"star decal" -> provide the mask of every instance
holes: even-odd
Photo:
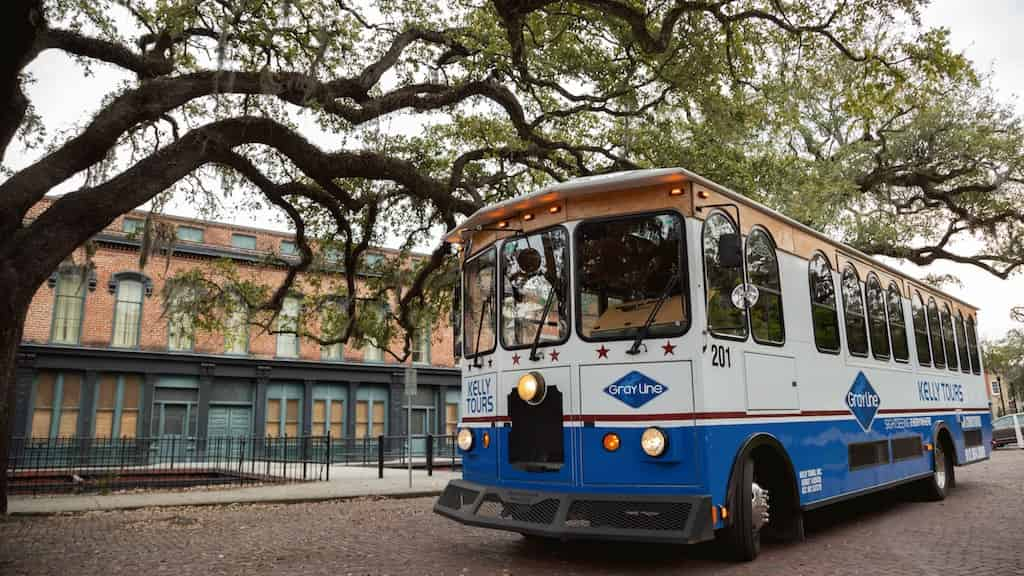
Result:
[[[512,361],[513,365],[519,365],[520,357],[516,352],[512,357]]]
[[[557,362],[559,357],[559,352],[556,350],[552,350],[550,353],[551,361],[553,362]]]
[[[674,351],[677,345],[673,345],[670,341],[666,341],[666,343],[660,347],[664,350],[664,355],[670,355],[670,354],[674,356]]]
[[[603,344],[600,348],[596,350],[599,359],[602,358],[608,358],[608,352],[611,350],[607,349]]]

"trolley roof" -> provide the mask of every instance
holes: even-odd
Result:
[[[462,242],[464,233],[478,231],[489,225],[524,211],[531,210],[557,202],[613,192],[645,187],[677,185],[689,182],[703,186],[732,200],[775,218],[820,240],[840,248],[855,257],[869,261],[877,267],[897,276],[921,284],[919,280],[852,247],[835,240],[808,226],[715,182],[683,168],[669,168],[634,170],[579,178],[552,184],[532,193],[517,197],[479,209],[466,220],[445,235],[445,241],[456,243]],[[955,296],[929,286],[929,290],[977,310],[977,307]]]

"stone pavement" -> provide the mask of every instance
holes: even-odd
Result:
[[[756,562],[739,564],[724,559],[714,544],[686,546],[607,542],[536,543],[516,534],[462,526],[431,512],[434,498],[385,499],[145,509],[34,517],[13,517],[0,521],[0,572],[3,576],[40,575],[235,575],[252,576],[378,574],[407,575],[674,575],[713,574],[763,576],[879,575],[978,576],[1024,574],[1024,542],[1020,528],[1024,510],[1024,450],[998,450],[990,461],[957,469],[958,486],[944,502],[926,502],[914,497],[913,490],[886,491],[808,513],[806,542],[790,544],[767,544]]]
[[[329,482],[305,482],[230,488],[221,487],[166,491],[139,491],[102,495],[94,494],[72,495],[14,496],[9,498],[9,512],[13,515],[29,515],[174,506],[218,505],[238,503],[281,503],[341,499],[370,496],[407,497],[438,495],[450,479],[461,477],[461,472],[435,469],[431,477],[422,469],[413,469],[413,486],[409,488],[407,469],[384,468],[384,479],[377,478],[377,467],[331,466]]]

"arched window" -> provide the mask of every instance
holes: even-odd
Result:
[[[190,286],[179,286],[169,295],[165,307],[168,317],[168,350],[191,350],[194,346],[196,295],[195,290]]]
[[[972,369],[973,373],[977,374],[981,374],[981,368],[975,321],[973,317],[968,315],[966,331]]]
[[[964,318],[962,311],[958,310],[956,318],[953,319],[956,328],[959,357],[961,370],[968,374],[971,370],[966,332]]]
[[[849,352],[853,355],[860,356],[866,356],[868,352],[868,345],[866,327],[865,312],[859,277],[853,265],[848,264],[842,274],[842,288],[844,307],[845,322]]]
[[[923,366],[930,366],[932,362],[931,351],[929,343],[928,330],[928,326],[924,304],[921,296],[919,292],[915,292],[912,301],[912,310],[916,347],[919,364]]]
[[[54,310],[51,331],[51,342],[62,344],[78,344],[80,340],[83,311],[85,297],[86,283],[81,270],[77,268],[69,267],[59,271],[56,275],[56,284]]]
[[[945,348],[947,368],[955,371],[959,369],[956,346],[954,339],[954,333],[950,308],[945,302],[941,311],[941,315],[943,338]]]
[[[890,356],[890,350],[885,299],[878,277],[873,273],[868,275],[866,286],[866,298],[868,318],[868,324],[871,348],[875,358],[888,360]]]
[[[139,343],[139,335],[141,324],[141,317],[143,298],[143,283],[138,279],[122,278],[117,282],[113,330],[112,347],[137,347]]]
[[[705,220],[703,232],[703,246],[706,283],[706,295],[709,330],[713,335],[745,340],[747,336],[747,327],[746,308],[736,308],[732,302],[732,293],[736,286],[744,283],[742,262],[735,262],[741,259],[742,254],[724,254],[723,250],[734,248],[738,251],[740,245],[737,228],[731,219],[721,213],[714,213]]]
[[[936,301],[930,297],[928,303],[927,310],[929,334],[934,365],[938,368],[945,368],[944,351],[940,318]]]
[[[892,353],[895,360],[900,361],[907,361],[909,357],[909,352],[907,340],[907,331],[901,293],[896,283],[891,283],[887,289],[888,311],[889,324],[891,336],[892,348]]]
[[[834,282],[830,265],[826,257],[819,252],[809,261],[809,274],[814,337],[817,348],[821,351],[833,353],[838,353],[840,344]]]
[[[746,245],[746,257],[748,276],[748,281],[758,289],[759,295],[757,302],[750,308],[750,318],[752,334],[755,341],[764,344],[783,344],[785,339],[781,291],[781,285],[777,255],[774,243],[767,231],[756,227],[749,235]]]

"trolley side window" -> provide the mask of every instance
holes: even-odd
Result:
[[[968,347],[968,342],[966,336],[965,320],[962,311],[958,310],[957,316],[954,320],[957,335],[960,367],[963,372],[969,373],[971,370]]]
[[[472,358],[478,355],[492,352],[496,348],[495,319],[496,250],[492,247],[464,265],[464,319],[463,323],[464,345],[464,358]]]
[[[919,292],[915,292],[912,299],[912,310],[916,347],[918,359],[918,363],[923,366],[930,366],[932,361],[929,343],[927,320],[924,306],[922,298]]]
[[[948,369],[955,371],[959,369],[956,345],[954,341],[954,335],[951,312],[948,304],[944,304],[941,314],[941,318],[944,344],[946,353],[946,361]]]
[[[705,220],[703,231],[704,266],[706,281],[706,296],[709,332],[717,336],[745,340],[748,332],[746,307],[736,307],[732,300],[733,291],[744,282],[742,263],[742,253],[739,249],[740,238],[737,228],[731,219],[721,213],[714,213]]]
[[[890,356],[890,349],[884,293],[877,276],[869,273],[866,285],[866,296],[870,342],[872,352],[875,358],[888,360]]]
[[[967,318],[967,334],[971,364],[973,373],[976,374],[980,374],[981,372],[980,358],[978,345],[975,321],[972,315]]]
[[[940,319],[937,305],[935,299],[930,297],[927,306],[928,332],[931,345],[934,366],[937,368],[945,368],[944,352],[942,338],[942,331],[940,325]]]
[[[769,233],[763,229],[755,228],[749,235],[746,245],[746,254],[748,281],[758,289],[758,299],[750,309],[750,319],[753,338],[757,343],[779,345],[785,342],[785,330],[783,316],[779,264],[775,245]]]
[[[907,330],[901,293],[898,287],[895,283],[891,283],[887,290],[889,323],[892,342],[892,353],[894,358],[898,361],[906,362],[909,357],[909,351],[907,339]]]
[[[683,229],[681,216],[673,212],[585,221],[576,228],[578,299],[577,329],[581,338],[588,340],[615,340],[632,339],[651,320],[646,332],[651,337],[681,336],[689,327],[686,272],[683,263]]]
[[[847,265],[843,272],[842,279],[842,287],[844,306],[844,313],[847,336],[847,343],[850,354],[857,356],[868,356],[868,340],[866,326],[865,312],[859,277],[853,265]]]
[[[835,289],[831,266],[825,256],[819,253],[812,258],[809,263],[809,275],[814,339],[817,347],[821,352],[838,353],[840,345]]]

